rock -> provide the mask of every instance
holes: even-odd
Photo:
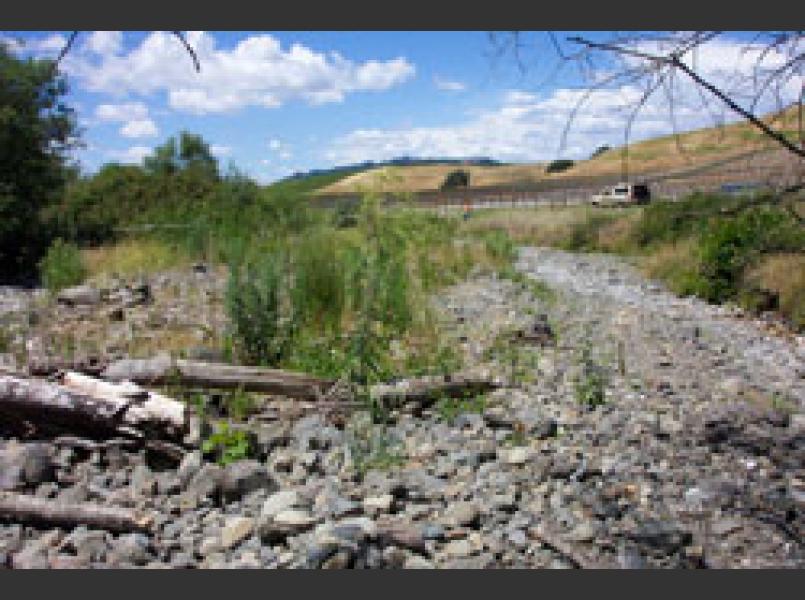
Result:
[[[108,549],[108,545],[106,540],[108,535],[106,532],[98,530],[90,530],[82,525],[74,529],[69,535],[64,538],[59,550],[85,559],[89,562],[99,562],[104,560]]]
[[[403,569],[433,569],[435,568],[434,564],[430,561],[418,555],[414,554],[407,557],[403,565]]]
[[[182,487],[186,487],[195,474],[200,470],[203,462],[201,452],[197,450],[195,450],[186,454],[177,468],[176,475]]]
[[[672,524],[658,521],[648,521],[638,527],[636,531],[633,531],[627,534],[628,537],[643,547],[652,552],[661,556],[673,554],[692,541],[692,535],[688,532],[681,529]]]
[[[594,540],[597,534],[596,528],[589,522],[582,522],[575,527],[567,536],[567,539],[574,542],[588,542]]]
[[[38,545],[32,547],[23,549],[22,551],[15,554],[11,557],[11,565],[13,569],[46,569],[51,568],[46,549]]]
[[[133,533],[119,536],[112,544],[111,550],[109,551],[108,560],[111,565],[122,566],[128,564],[139,566],[143,566],[153,558],[150,551],[150,543],[148,537],[142,534]]]
[[[269,543],[275,543],[283,540],[287,537],[297,535],[313,528],[319,519],[308,512],[304,510],[288,509],[278,513],[271,518],[262,518],[258,528],[258,532],[262,540]]]
[[[155,494],[157,490],[157,480],[155,476],[146,465],[140,464],[133,469],[129,486],[131,499],[137,501],[143,496],[151,496]]]
[[[425,525],[422,531],[422,535],[423,539],[428,540],[433,540],[440,541],[445,538],[445,532],[444,528],[440,525],[436,524],[429,524]]]
[[[224,471],[220,466],[210,463],[205,463],[192,477],[186,487],[184,494],[190,499],[201,500],[207,498],[211,498],[218,495],[221,489]]]
[[[507,449],[501,453],[503,461],[505,464],[518,466],[526,463],[532,458],[533,454],[532,450],[529,447],[521,446]]]
[[[472,547],[470,543],[467,539],[460,539],[458,540],[454,540],[449,542],[444,546],[443,551],[448,557],[455,558],[461,558],[470,556],[472,553]]]
[[[321,568],[330,570],[333,569],[347,569],[353,560],[353,554],[348,548],[340,548],[334,553],[321,563]]]
[[[73,287],[67,288],[59,292],[57,296],[57,301],[68,306],[75,306],[79,305],[92,306],[98,305],[101,301],[101,294],[99,290],[88,285],[81,285]]]
[[[238,500],[244,496],[259,489],[264,489],[270,493],[279,489],[278,484],[271,478],[267,469],[264,465],[254,460],[242,460],[226,465],[221,481],[221,490],[225,499],[229,501]]]
[[[721,537],[743,528],[743,524],[740,520],[733,518],[720,518],[713,522],[710,527],[710,531],[715,535]]]
[[[556,437],[558,430],[558,424],[556,420],[552,419],[541,421],[532,427],[530,433],[538,439],[546,439]]]
[[[252,518],[237,516],[227,520],[221,532],[221,544],[224,550],[228,550],[236,546],[245,539],[251,535],[255,527],[255,522]]]
[[[470,527],[476,525],[480,515],[480,511],[477,505],[473,502],[457,502],[449,505],[442,518],[441,523],[448,527],[454,528],[461,527]]]
[[[363,501],[363,508],[366,513],[371,514],[375,514],[380,512],[384,512],[386,513],[390,511],[394,498],[391,494],[386,494],[381,496],[366,497]]]
[[[21,444],[15,441],[4,444],[0,450],[0,489],[10,490],[28,486],[34,487],[46,482],[54,481],[55,475],[55,452],[50,444],[38,443],[27,443]]]
[[[262,517],[273,518],[278,514],[288,509],[304,506],[305,503],[299,493],[295,490],[281,490],[268,497],[263,504],[261,512]]]
[[[221,551],[223,547],[221,536],[211,536],[203,539],[199,546],[198,553],[205,558]]]

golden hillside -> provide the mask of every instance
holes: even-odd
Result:
[[[622,172],[622,148],[614,148],[592,159],[577,162],[571,169],[559,173],[545,174],[546,163],[533,163],[498,166],[480,166],[458,167],[453,164],[438,165],[381,167],[355,174],[318,190],[317,194],[339,194],[360,192],[368,189],[387,192],[417,192],[437,190],[449,172],[457,168],[469,170],[472,188],[503,186],[526,186],[542,181],[591,176],[616,176]],[[693,168],[750,152],[779,146],[747,121],[719,127],[712,127],[675,135],[669,135],[635,143],[628,148],[630,174],[666,173]],[[795,106],[768,116],[763,119],[792,139],[797,137],[797,111]]]

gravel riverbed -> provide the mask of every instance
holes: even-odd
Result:
[[[489,372],[506,383],[466,412],[427,407],[417,413],[396,412],[387,426],[372,426],[361,412],[338,424],[319,411],[297,418],[255,422],[258,458],[219,467],[190,452],[178,467],[159,465],[147,455],[110,447],[91,451],[26,440],[0,439],[0,487],[47,498],[80,501],[151,511],[158,515],[153,532],[120,534],[83,527],[42,529],[11,522],[0,523],[0,565],[15,568],[151,567],[160,568],[594,568],[804,567],[805,487],[805,354],[802,337],[786,335],[733,309],[675,297],[617,257],[574,254],[539,248],[522,248],[515,268],[552,289],[552,294],[534,293],[528,286],[492,276],[478,276],[444,291],[434,301],[444,328],[474,367]],[[577,389],[593,372],[603,384],[603,402],[591,407],[577,401]],[[536,341],[501,345],[501,335],[532,327],[549,334]],[[16,306],[7,293],[4,306]]]

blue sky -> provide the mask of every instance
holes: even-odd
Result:
[[[106,162],[137,162],[151,149],[182,129],[200,133],[211,145],[224,166],[230,161],[262,183],[299,171],[404,155],[461,157],[484,156],[516,162],[585,157],[601,144],[620,145],[623,141],[624,108],[639,95],[639,89],[623,85],[605,90],[590,100],[576,120],[564,148],[560,148],[561,133],[584,82],[567,72],[544,83],[544,76],[555,61],[546,35],[534,35],[526,56],[537,64],[523,77],[510,60],[494,61],[486,32],[188,32],[186,36],[198,53],[203,70],[198,75],[177,39],[166,32],[82,32],[62,65],[71,86],[69,101],[77,110],[86,147],[76,155],[85,171],[92,172]],[[0,32],[20,55],[53,56],[57,55],[69,32]],[[735,60],[739,36],[727,36],[706,47],[697,58],[700,71],[718,81],[725,65]],[[672,131],[667,112],[659,100],[648,105],[632,131],[634,140]],[[679,106],[677,127],[687,129],[710,124],[701,108]],[[790,89],[798,92],[800,79]]]

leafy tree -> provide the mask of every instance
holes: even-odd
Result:
[[[546,173],[556,173],[564,171],[571,168],[574,164],[574,161],[566,159],[558,159],[551,162],[546,168]]]
[[[207,179],[218,180],[219,176],[217,159],[213,156],[209,146],[200,135],[184,131],[179,134],[179,138],[173,137],[169,138],[165,144],[156,148],[153,154],[145,158],[143,164],[147,172],[156,175],[165,175],[170,176],[182,172],[192,173]]]
[[[449,172],[441,186],[443,190],[469,186],[470,178],[470,174],[468,171],[459,169]]]
[[[49,243],[49,234],[41,219],[42,209],[59,196],[67,179],[76,177],[66,166],[66,153],[77,141],[77,131],[73,111],[61,100],[67,91],[67,83],[53,67],[53,61],[17,58],[4,44],[0,43],[0,279],[9,279],[32,273]]]

